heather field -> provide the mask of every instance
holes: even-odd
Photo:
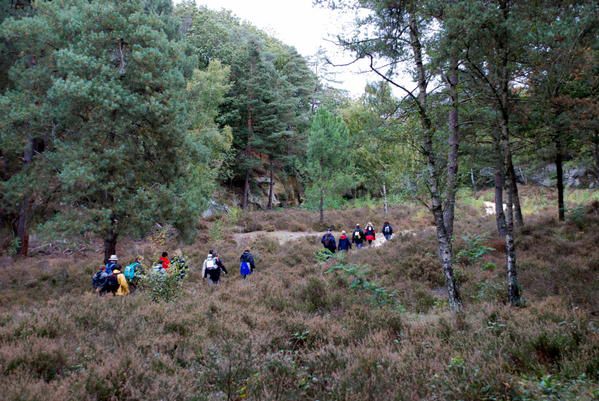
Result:
[[[96,296],[90,288],[90,278],[102,255],[92,249],[67,255],[58,252],[14,260],[4,257],[0,273],[0,399],[5,400],[520,400],[595,400],[599,395],[599,204],[585,195],[563,224],[552,217],[553,210],[537,201],[553,194],[525,193],[526,226],[517,231],[518,264],[525,305],[516,309],[507,305],[503,243],[496,235],[493,216],[485,216],[476,199],[461,199],[456,224],[456,271],[465,308],[462,315],[452,315],[448,310],[442,273],[435,252],[434,232],[428,212],[420,206],[392,206],[388,218],[402,234],[382,246],[327,260],[318,253],[321,244],[311,235],[280,242],[277,231],[319,232],[318,214],[298,209],[226,215],[200,222],[200,233],[193,244],[182,245],[165,234],[143,241],[124,241],[119,248],[122,261],[140,253],[151,261],[165,248],[187,255],[192,270],[173,299],[153,301],[147,290],[138,290],[128,297]],[[372,221],[379,228],[384,220],[377,206],[326,212],[327,221],[337,230]],[[200,278],[199,267],[209,248],[217,249],[229,271],[219,287],[210,287]],[[262,232],[249,239],[258,270],[246,281],[239,278],[237,261],[245,244],[236,240],[238,233]]]

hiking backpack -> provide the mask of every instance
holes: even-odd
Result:
[[[213,258],[208,258],[210,259],[206,259],[206,269],[209,270],[215,269],[217,267],[216,262],[217,261]]]
[[[102,271],[98,271],[93,275],[92,280],[92,285],[94,289],[101,288],[105,285],[106,281],[106,276],[104,276]]]
[[[124,275],[127,281],[130,282],[135,278],[136,271],[138,263],[134,262],[126,266],[124,270]]]
[[[391,232],[390,231],[390,225],[386,225],[384,228],[384,232],[387,233]]]

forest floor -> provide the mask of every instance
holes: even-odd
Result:
[[[404,233],[382,246],[353,251],[345,256],[323,262],[318,256],[322,232],[317,213],[296,209],[230,215],[199,222],[199,234],[193,244],[182,244],[164,234],[142,241],[127,240],[119,244],[119,255],[125,264],[138,253],[153,261],[163,249],[184,254],[191,264],[191,272],[174,300],[153,303],[147,291],[138,291],[126,298],[98,297],[90,290],[90,278],[101,258],[93,243],[81,252],[41,254],[25,259],[0,258],[0,386],[3,400],[503,400],[595,400],[599,395],[599,206],[596,192],[584,191],[569,195],[567,222],[555,221],[555,193],[546,190],[522,187],[526,225],[517,231],[519,278],[526,304],[520,309],[506,305],[503,241],[495,235],[494,216],[486,216],[483,202],[492,200],[490,192],[460,197],[456,218],[456,272],[465,309],[461,316],[448,312],[442,271],[437,260],[434,231],[428,211],[416,205],[394,205],[385,219],[377,206],[325,212],[326,223],[336,231],[372,221],[379,230],[385,220]],[[200,277],[199,268],[209,248],[216,249],[230,271],[219,287],[209,287]],[[245,247],[250,247],[256,258],[257,270],[247,281],[239,279],[238,258]]]

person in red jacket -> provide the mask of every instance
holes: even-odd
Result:
[[[170,260],[168,257],[168,253],[163,251],[162,256],[159,260],[161,262],[162,266],[163,269],[168,270],[170,266]]]
[[[370,221],[366,226],[364,233],[365,233],[365,238],[368,242],[369,246],[372,246],[372,242],[376,239],[376,235],[375,230],[373,225]]]
[[[340,237],[339,236],[338,246],[338,250],[341,251],[347,251],[352,248],[352,246],[351,242],[347,236],[346,231],[342,231],[342,233]]]

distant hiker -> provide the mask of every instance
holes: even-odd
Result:
[[[94,289],[97,293],[102,293],[102,291],[107,282],[107,279],[108,275],[106,272],[106,267],[105,265],[101,265],[98,271],[93,275],[92,280],[92,285]]]
[[[211,250],[203,264],[203,272],[202,274],[203,278],[207,278],[210,285],[217,285],[220,279],[221,271],[228,275],[228,272],[215,251]]]
[[[106,266],[106,272],[109,276],[110,275],[112,274],[114,269],[116,269],[121,270],[122,268],[120,264],[118,264],[118,259],[117,255],[111,255]]]
[[[349,239],[346,234],[346,231],[342,231],[342,232],[339,238],[338,245],[338,249],[340,252],[343,251],[347,251],[352,248],[352,245]]]
[[[364,232],[361,228],[359,224],[356,224],[356,228],[354,230],[352,234],[352,243],[354,243],[358,249],[362,248],[365,237]]]
[[[336,249],[337,249],[336,242],[335,238],[332,233],[332,230],[329,228],[322,238],[321,242],[326,250],[327,248],[331,253],[335,253]]]
[[[391,239],[393,234],[393,228],[388,221],[385,221],[383,226],[382,228],[382,232],[384,236],[387,241]]]
[[[255,266],[254,258],[249,249],[246,249],[243,253],[240,258],[240,273],[243,279],[246,279],[247,276],[253,273]]]
[[[116,269],[114,270],[113,271],[113,275],[117,277],[116,278],[118,283],[118,287],[116,291],[115,295],[120,296],[124,296],[129,295],[130,292],[128,283],[124,275],[120,270]]]
[[[130,264],[125,267],[123,272],[125,276],[125,277],[129,283],[132,283],[138,278],[142,268],[141,262],[143,261],[143,257],[141,256],[137,256],[135,260]]]
[[[170,266],[170,259],[168,258],[168,254],[167,252],[163,252],[162,255],[159,260],[162,265],[162,268],[166,270],[168,270]]]
[[[365,230],[364,231],[365,238],[368,242],[369,246],[372,246],[372,242],[376,239],[376,235],[374,227],[370,221],[366,226]]]

